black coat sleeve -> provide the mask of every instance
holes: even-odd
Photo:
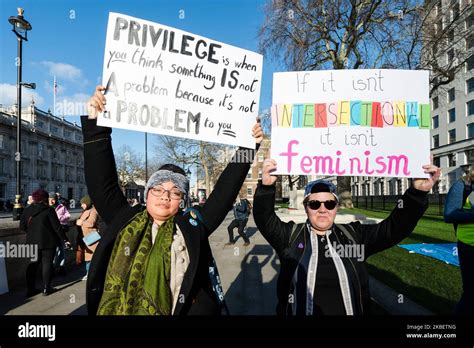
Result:
[[[95,119],[89,120],[86,115],[81,117],[84,142],[84,161],[85,179],[89,195],[99,214],[108,225],[117,214],[121,214],[121,210],[129,208],[125,197],[120,189],[118,179],[115,161],[111,140],[111,128],[98,126]]]
[[[25,209],[21,215],[20,218],[20,225],[19,223],[20,230],[25,232],[28,230],[28,226],[27,222],[30,215],[29,212],[29,210]]]
[[[268,186],[259,182],[254,196],[253,209],[253,215],[257,227],[264,237],[279,255],[288,246],[292,228],[295,223],[291,221],[287,223],[281,221],[275,212],[274,206],[275,200],[275,194],[276,190],[274,185]]]
[[[394,246],[410,235],[415,228],[420,218],[422,217],[428,206],[427,192],[421,191],[414,188],[410,187],[397,203],[397,205],[388,217],[379,223],[374,225],[364,225],[359,222],[351,223],[356,232],[357,241],[364,243],[366,257]]]
[[[232,159],[220,176],[211,194],[201,210],[204,222],[209,235],[217,229],[232,208],[232,206],[240,190],[252,163],[254,159],[256,151],[258,151],[259,143],[257,149],[239,148],[236,152]]]

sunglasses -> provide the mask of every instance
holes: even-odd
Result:
[[[324,204],[325,208],[329,210],[333,210],[337,205],[337,201],[333,200],[329,200],[322,202],[318,200],[312,200],[306,203],[306,205],[312,210],[318,210],[321,206],[321,204]]]

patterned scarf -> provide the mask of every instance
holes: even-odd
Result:
[[[170,287],[171,253],[171,247],[174,228],[174,217],[168,220],[160,226],[154,244],[152,242],[152,227],[153,223],[150,219],[146,209],[133,218],[126,227],[121,230],[116,240],[108,266],[103,294],[99,306],[97,315],[171,315],[172,299]]]

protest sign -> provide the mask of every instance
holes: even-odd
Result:
[[[429,71],[389,70],[380,70],[346,70],[275,73],[273,79],[272,132],[271,157],[277,161],[277,174],[398,177],[427,177],[421,166],[430,163],[430,128],[431,122],[429,98]]]
[[[103,71],[103,84],[106,88],[107,103],[105,112],[97,117],[99,125],[147,132],[253,148],[256,144],[250,132],[258,114],[262,69],[262,55],[160,24],[116,13],[109,13]]]

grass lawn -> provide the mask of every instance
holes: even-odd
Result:
[[[461,279],[459,267],[448,265],[443,262],[417,254],[411,254],[407,251],[398,247],[394,247],[370,257],[367,262],[369,273],[382,282],[410,298],[417,303],[437,314],[451,314],[454,307],[461,295]],[[443,243],[456,241],[452,225],[445,223],[437,211],[428,210],[420,221],[412,234],[400,244],[425,243]],[[355,208],[353,209],[340,209],[341,213],[348,213],[382,219],[388,216],[391,211],[385,210],[368,210]]]

